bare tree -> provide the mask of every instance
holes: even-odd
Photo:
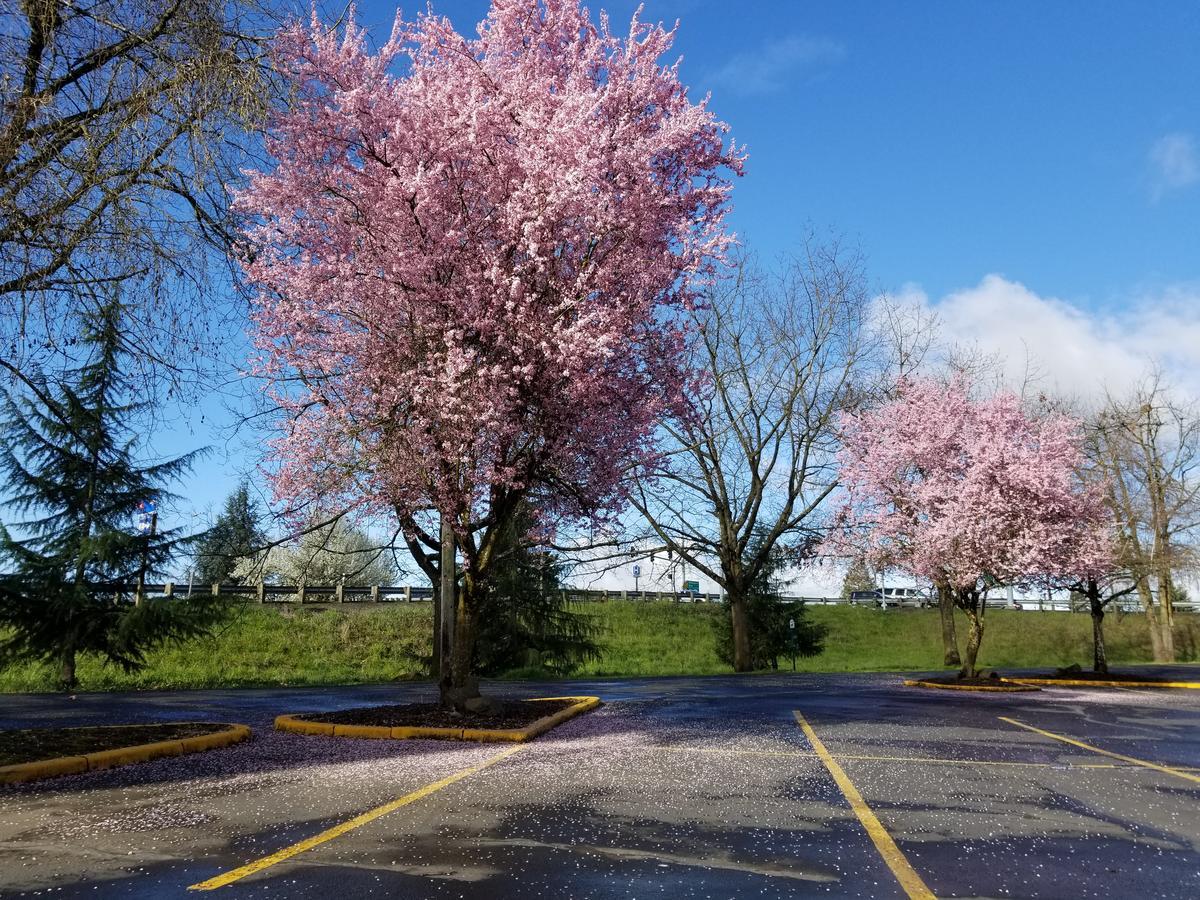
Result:
[[[1172,601],[1177,577],[1196,566],[1195,528],[1200,518],[1200,418],[1193,404],[1178,400],[1159,376],[1155,374],[1126,398],[1109,398],[1095,419],[1088,438],[1093,464],[1106,480],[1118,538],[1120,560],[1136,586],[1147,620],[1155,661],[1175,660]]]
[[[735,670],[746,671],[751,667],[746,601],[754,581],[780,550],[794,560],[803,557],[821,533],[821,505],[836,487],[836,420],[839,413],[858,404],[878,368],[870,337],[871,301],[860,256],[833,242],[824,245],[810,239],[801,255],[788,261],[779,275],[766,276],[744,261],[734,278],[718,287],[696,315],[699,333],[695,348],[697,366],[709,373],[706,383],[696,390],[689,414],[665,425],[669,448],[660,466],[639,480],[631,498],[655,537],[689,566],[719,584],[731,603]]]
[[[372,586],[393,584],[398,570],[386,548],[342,519],[307,532],[292,542],[275,546],[253,558],[241,560],[235,568],[235,574],[243,581],[264,581],[317,586]]]
[[[32,390],[31,371],[53,371],[69,361],[76,337],[68,310],[81,304],[99,303],[119,289],[125,307],[124,338],[144,364],[143,375],[153,384],[193,382],[202,361],[224,338],[223,319],[240,319],[240,308],[230,301],[226,251],[233,236],[228,189],[237,179],[277,85],[265,58],[265,36],[273,31],[278,18],[255,0],[95,0],[86,4],[59,0],[0,0],[0,365]]]

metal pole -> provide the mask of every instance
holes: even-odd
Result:
[[[439,659],[439,682],[443,690],[449,687],[451,682],[451,658],[453,642],[453,626],[455,615],[455,567],[456,563],[455,536],[451,521],[444,513],[441,518],[441,545],[439,603],[440,611],[440,633],[437,637],[440,654]]]
[[[139,569],[135,594],[135,606],[141,606],[143,601],[145,578],[147,566],[147,547],[143,548],[141,556],[141,564]],[[148,540],[152,540],[156,533],[157,511],[151,512]]]

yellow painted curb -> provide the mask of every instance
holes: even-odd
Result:
[[[1018,684],[1081,687],[1126,687],[1200,689],[1200,682],[1165,682],[1161,681],[1153,682],[1102,680],[1067,679],[1016,678],[1009,678],[1008,680]]]
[[[246,725],[232,724],[226,730],[182,739],[178,742],[182,745],[184,753],[196,752],[224,747],[250,737],[251,731]]]
[[[310,722],[291,715],[280,715],[275,720],[275,729],[283,731],[307,735],[328,736],[334,736],[334,726],[329,723]]]
[[[8,765],[0,768],[0,783],[16,783],[37,780],[50,777],[83,773],[88,770],[88,760],[83,756],[71,756],[20,764]]]
[[[398,726],[391,729],[391,738],[400,740],[405,739],[448,739],[461,740],[464,729],[442,728],[414,726]]]
[[[89,771],[116,767],[155,758],[180,755],[185,752],[180,740],[158,742],[97,752],[86,755]]]
[[[531,702],[573,701],[572,705],[535,721],[522,729],[491,729],[445,728],[414,726],[398,726],[394,727],[345,725],[309,721],[294,715],[279,715],[275,721],[275,729],[298,734],[375,739],[433,739],[484,742],[526,742],[575,716],[600,706],[602,701],[597,697],[554,697],[550,698],[536,698]]]
[[[530,732],[532,725],[522,729],[463,729],[461,740],[481,742],[500,742],[519,743],[527,741],[533,736]]]
[[[1034,686],[1026,686],[1010,679],[1003,679],[1005,683],[997,685],[962,685],[947,683],[940,683],[923,680],[905,680],[903,685],[908,686],[935,689],[977,692],[1027,692],[1039,690]]]
[[[154,742],[92,753],[81,756],[63,757],[0,767],[0,784],[25,782],[63,775],[78,774],[161,758],[223,747],[244,740],[250,736],[251,730],[244,725],[228,724],[220,731],[184,739]]]
[[[391,727],[334,724],[333,736],[377,739],[391,739]]]

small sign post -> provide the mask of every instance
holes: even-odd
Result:
[[[639,564],[634,564],[632,570],[635,581],[635,593],[640,593],[639,582],[641,572],[641,568]]]
[[[136,525],[138,533],[147,535],[148,539],[153,538],[156,532],[157,514],[157,506],[154,500],[139,501]],[[148,543],[143,547],[134,600],[135,606],[142,605],[143,600],[147,560]]]

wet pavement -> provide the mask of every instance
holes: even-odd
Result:
[[[199,896],[187,890],[351,821],[339,834],[215,888],[215,897],[388,896],[466,898],[667,897],[1200,897],[1200,691],[1141,689],[1056,689],[1016,694],[963,693],[907,688],[892,674],[725,677],[492,685],[491,690],[511,697],[599,694],[606,705],[497,760],[505,747],[423,741],[394,742],[299,736],[270,730],[274,715],[431,699],[430,685],[112,694],[0,696],[0,728],[199,719],[245,723],[256,732],[250,741],[227,749],[0,790],[0,896],[149,898]],[[827,763],[841,769],[884,835],[867,829]],[[796,721],[799,711],[829,755],[823,760]],[[390,802],[389,811],[356,825],[353,818]],[[1181,677],[1200,678],[1196,668],[1179,668]],[[897,876],[906,865],[917,881]]]

